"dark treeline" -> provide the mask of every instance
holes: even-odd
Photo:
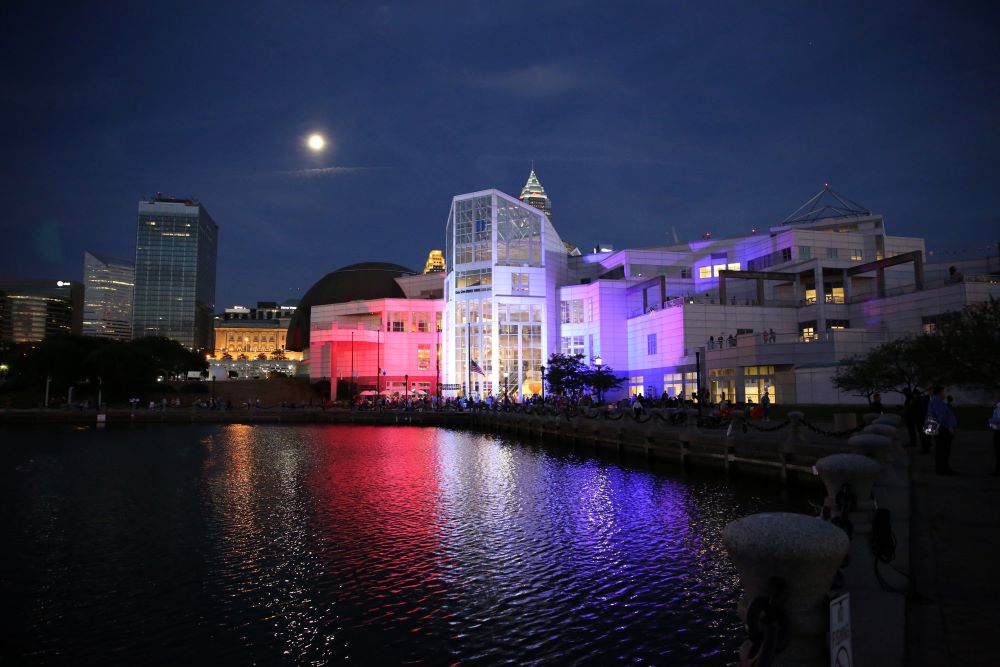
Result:
[[[0,391],[12,393],[38,392],[39,403],[47,381],[52,396],[65,395],[71,386],[84,393],[96,395],[99,386],[105,401],[123,401],[157,387],[159,379],[171,379],[195,371],[204,372],[208,365],[202,356],[187,349],[175,341],[161,337],[148,337],[126,342],[91,337],[67,335],[50,337],[41,342],[17,344],[4,348],[0,362],[7,367]]]

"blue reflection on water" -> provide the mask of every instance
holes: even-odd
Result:
[[[399,663],[565,663],[728,664],[738,642],[737,581],[719,542],[722,527],[738,515],[788,506],[779,496],[752,485],[729,486],[718,480],[679,477],[669,470],[655,470],[473,434],[437,429],[317,426],[287,427],[233,425],[94,432],[6,431],[2,470],[3,534],[11,536],[15,560],[3,582],[5,597],[13,601],[5,627],[14,629],[13,658],[72,663],[97,657],[131,663],[152,655],[172,663],[196,655],[205,661],[322,663],[332,661]]]

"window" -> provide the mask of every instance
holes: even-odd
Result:
[[[457,289],[466,289],[471,288],[486,287],[492,285],[492,273],[491,269],[479,269],[473,270],[457,272],[455,285]]]
[[[849,328],[849,320],[843,319],[827,319],[827,328],[830,330],[841,330]]]
[[[657,352],[657,337],[656,333],[652,333],[647,335],[647,355],[655,355]]]
[[[683,391],[683,377],[681,373],[670,373],[664,374],[663,381],[664,385],[662,390],[671,398],[675,398],[681,395]]]
[[[838,249],[832,247],[827,249],[827,259],[838,259]]]
[[[407,313],[403,312],[390,312],[387,314],[386,327],[386,331],[397,332],[406,332]]]
[[[419,344],[417,352],[417,366],[418,370],[428,370],[430,367],[430,359],[431,357],[429,344]]]
[[[526,294],[530,292],[529,285],[529,274],[525,273],[513,273],[511,276],[511,293],[522,293]]]
[[[584,355],[585,353],[584,342],[584,336],[580,335],[581,336],[565,336],[561,337],[561,353],[572,356],[577,354]]]
[[[784,248],[780,250],[781,261],[784,262],[791,261],[792,255],[791,248]]]
[[[565,300],[560,302],[560,321],[565,324],[570,323],[584,323],[584,303],[582,299],[575,299],[573,300]]]
[[[799,246],[799,258],[803,260],[810,259],[811,257],[811,246]]]
[[[854,261],[859,261],[863,260],[863,251],[860,249],[852,249],[850,252],[850,259]]]
[[[644,385],[644,376],[633,376],[629,378],[629,395],[632,396],[643,393]]]
[[[416,312],[412,314],[412,317],[411,331],[426,333],[430,331],[430,314],[423,312]]]
[[[706,279],[712,277],[712,268],[710,265],[707,265],[699,267],[699,279]]]
[[[680,279],[687,279],[691,278],[691,267],[680,267]]]

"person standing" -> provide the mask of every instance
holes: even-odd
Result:
[[[993,474],[1000,476],[1000,391],[996,395],[997,401],[993,413],[989,421],[989,425],[993,435],[993,444],[995,456],[995,470]]]
[[[760,405],[762,409],[765,421],[769,421],[769,419],[771,400],[769,394],[769,389],[765,387],[763,396],[762,396],[760,401]]]
[[[919,426],[917,412],[917,404],[920,393],[918,389],[905,388],[903,392],[905,398],[904,405],[903,415],[909,438],[908,447],[916,447],[917,441],[917,431]]]
[[[872,400],[871,405],[871,410],[873,413],[880,414],[884,413],[884,407],[882,402],[880,393],[875,393]]]
[[[949,460],[952,442],[954,437],[954,430],[957,426],[957,420],[951,408],[945,400],[944,387],[939,385],[933,388],[928,409],[928,416],[932,417],[939,422],[939,430],[936,436],[935,446],[935,469],[938,474],[945,475],[954,475],[955,471],[951,469]]]

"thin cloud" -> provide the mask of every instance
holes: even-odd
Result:
[[[511,95],[537,99],[557,97],[581,89],[592,83],[592,78],[584,75],[581,71],[561,64],[552,63],[502,72],[486,73],[477,73],[467,72],[462,75],[462,80],[465,84],[485,89],[495,90]]]
[[[273,172],[277,174],[299,178],[313,178],[333,176],[361,173],[374,170],[374,167],[352,166],[334,166],[330,167],[312,168],[307,169]]]

